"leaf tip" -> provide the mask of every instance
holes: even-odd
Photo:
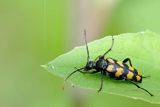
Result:
[[[40,65],[40,66],[49,71],[55,70],[54,69],[55,67],[48,64],[44,65]]]
[[[39,65],[42,66],[40,67],[47,68],[47,66],[45,65]]]

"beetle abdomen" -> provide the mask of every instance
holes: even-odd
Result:
[[[109,62],[107,67],[106,70],[107,74],[108,73],[110,77],[115,79],[120,80],[126,79],[137,82],[141,82],[142,81],[142,77],[141,76],[138,72],[137,70],[132,67],[127,65],[128,64],[122,63],[124,62],[113,60],[115,59],[107,58],[109,59],[105,59]]]

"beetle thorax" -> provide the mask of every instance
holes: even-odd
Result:
[[[99,70],[105,70],[107,66],[108,63],[107,62],[104,58],[99,58],[96,62],[96,69]]]

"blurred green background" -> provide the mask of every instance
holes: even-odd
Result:
[[[55,76],[46,71],[39,66],[46,63],[58,56],[73,48],[73,46],[78,44],[72,45],[72,38],[76,38],[76,35],[70,35],[74,30],[74,25],[69,18],[75,16],[72,12],[72,6],[74,6],[73,0],[12,0],[0,0],[0,66],[0,107],[99,107],[97,106],[104,107],[109,106],[113,107],[116,106],[123,107],[127,106],[134,107],[139,107],[143,106],[148,107],[159,107],[159,105],[151,104],[143,101],[126,98],[119,96],[104,94],[91,95],[87,94],[77,98],[76,96],[70,93],[66,94],[61,88],[63,84],[63,79]],[[107,35],[118,34],[128,32],[136,32],[141,31],[147,29],[160,33],[160,16],[159,12],[160,2],[159,0],[117,0],[117,5],[113,8],[111,16],[108,23],[104,24],[100,34]]]

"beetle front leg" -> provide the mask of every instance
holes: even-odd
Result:
[[[95,74],[101,72],[99,71],[94,71],[89,74]]]

